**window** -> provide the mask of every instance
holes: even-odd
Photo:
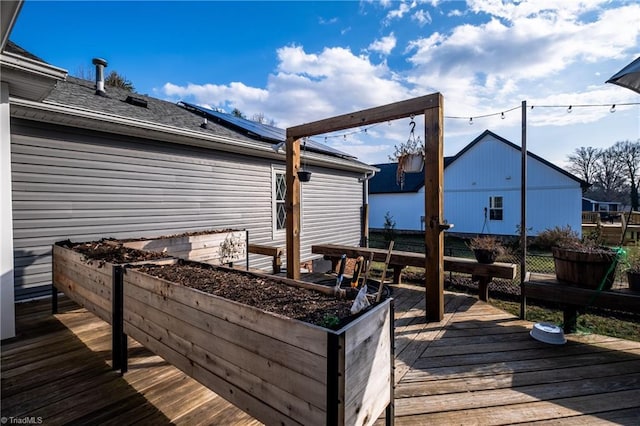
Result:
[[[273,205],[274,227],[274,231],[281,231],[286,229],[286,208],[285,204],[286,192],[286,175],[284,171],[274,171],[273,176]]]
[[[499,196],[490,197],[489,204],[490,204],[489,215],[490,220],[503,220],[503,197]]]

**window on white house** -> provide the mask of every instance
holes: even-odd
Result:
[[[286,208],[285,204],[286,198],[286,176],[285,172],[279,171],[274,171],[273,178],[273,204],[274,226],[274,231],[286,230]]]
[[[492,196],[489,201],[490,203],[489,216],[490,220],[503,220],[503,196]]]

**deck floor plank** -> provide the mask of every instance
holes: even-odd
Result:
[[[494,425],[520,423],[535,425],[640,424],[640,343],[600,335],[569,335],[567,345],[553,346],[534,341],[529,335],[532,323],[518,319],[468,295],[445,293],[445,316],[441,322],[425,322],[425,290],[421,287],[405,283],[392,286],[395,303],[396,366],[395,419],[397,425],[456,424]],[[45,424],[158,425],[260,425],[258,421],[230,404],[133,340],[129,340],[129,372],[123,376],[111,370],[111,339],[109,325],[63,297],[60,301],[60,313],[54,316],[47,300],[16,305],[18,337],[2,342],[2,417],[41,416]],[[376,424],[385,424],[382,416]]]

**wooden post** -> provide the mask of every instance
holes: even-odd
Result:
[[[298,171],[300,167],[300,140],[292,137],[287,137],[286,142],[286,195],[285,199],[286,215],[286,244],[287,266],[287,277],[293,279],[300,279],[300,182],[297,176]]]
[[[443,153],[443,96],[438,93],[438,106],[425,110],[425,255],[425,281],[426,317],[427,321],[442,321],[444,314],[444,254],[443,217],[443,172],[444,168]]]
[[[526,261],[527,253],[527,223],[526,219],[527,199],[527,134],[527,102],[522,100],[521,109],[522,118],[521,125],[521,211],[521,233],[520,238],[521,250],[520,273],[520,285],[522,298],[521,303],[520,318],[524,320],[525,314],[525,306],[523,293],[522,289],[524,284],[527,270],[527,265]]]

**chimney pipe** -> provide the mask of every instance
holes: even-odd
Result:
[[[95,94],[103,96],[107,95],[104,89],[104,69],[107,65],[107,62],[103,59],[99,58],[95,58],[91,61],[96,67],[96,90]]]

